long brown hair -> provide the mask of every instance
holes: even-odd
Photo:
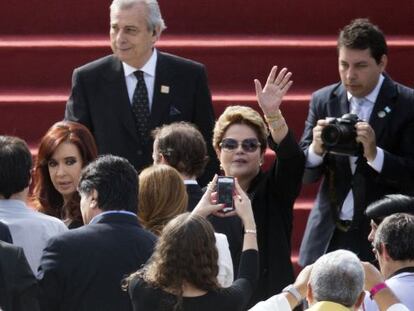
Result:
[[[176,169],[168,165],[162,164],[158,164],[147,168],[142,171],[139,176],[139,200],[138,216],[142,225],[148,230],[152,232],[156,235],[160,235],[163,228],[171,219],[180,214],[184,213],[187,209],[188,201],[188,197],[183,180],[181,176]]]
[[[217,280],[218,268],[218,254],[213,226],[205,218],[198,215],[193,215],[189,213],[184,213],[171,220],[164,228],[160,236],[156,245],[155,250],[148,263],[145,267],[129,277],[130,280],[136,277],[142,278],[153,287],[160,288],[177,296],[177,300],[174,309],[179,310],[182,302],[183,286],[186,283],[190,284],[200,290],[207,291],[217,290],[219,287]]]
[[[32,198],[32,203],[36,209],[46,214],[60,218],[62,217],[62,210],[64,209],[68,216],[73,221],[83,223],[80,208],[80,198],[77,192],[73,194],[71,200],[64,205],[63,197],[54,187],[51,180],[48,168],[48,163],[58,146],[63,143],[67,142],[75,145],[78,149],[82,159],[82,168],[97,157],[97,148],[93,137],[89,130],[81,124],[69,121],[62,121],[54,124],[42,138],[39,147],[34,169],[34,186]]]

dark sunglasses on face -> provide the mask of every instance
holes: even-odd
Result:
[[[240,142],[234,139],[230,138],[225,138],[220,142],[220,147],[224,150],[229,151],[233,151],[235,150],[239,147],[240,143],[243,150],[243,151],[248,152],[255,152],[261,144],[260,143],[256,138],[252,138],[244,139],[244,140]]]

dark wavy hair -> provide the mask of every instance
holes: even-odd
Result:
[[[203,173],[208,160],[206,143],[200,131],[192,124],[185,122],[176,122],[155,129],[152,134],[157,145],[159,153],[163,155],[169,165],[175,168],[181,173],[191,176],[199,177]]]
[[[75,145],[78,149],[82,159],[82,168],[97,157],[97,148],[93,137],[88,128],[78,123],[70,121],[62,121],[54,124],[42,138],[39,147],[34,169],[34,181],[35,185],[32,197],[32,203],[37,210],[44,213],[58,218],[62,218],[62,210],[66,211],[69,218],[72,222],[83,224],[80,208],[80,198],[78,192],[74,193],[70,201],[64,205],[63,197],[54,187],[51,180],[48,168],[48,163],[58,146],[64,142],[68,142]]]
[[[158,240],[154,252],[146,266],[129,277],[129,281],[136,277],[141,278],[152,286],[173,294],[177,297],[177,301],[173,310],[180,310],[182,299],[182,287],[185,282],[190,284],[201,290],[208,291],[217,290],[219,287],[217,279],[218,269],[218,252],[216,246],[216,242],[213,228],[209,221],[200,216],[184,213],[171,220],[164,228]]]
[[[385,37],[383,33],[379,28],[379,27],[371,23],[369,19],[363,18],[352,20],[350,24],[345,26],[340,32],[338,39],[337,46],[338,52],[341,47],[362,50],[369,49],[371,55],[375,60],[379,64],[383,55],[387,55],[388,49]]]

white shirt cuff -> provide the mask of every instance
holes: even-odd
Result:
[[[377,147],[376,146],[377,153],[375,159],[371,162],[368,161],[367,163],[375,170],[379,173],[383,170],[382,169],[384,161],[384,152],[381,148]]]
[[[307,155],[306,158],[306,167],[309,168],[316,167],[323,163],[323,155],[321,156],[315,153],[314,149],[312,144],[311,144],[308,149]]]

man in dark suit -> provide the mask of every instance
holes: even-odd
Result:
[[[155,236],[140,227],[136,214],[138,205],[137,198],[138,189],[137,172],[127,160],[116,156],[106,155],[91,163],[83,170],[78,187],[81,198],[81,210],[83,219],[86,226],[72,230],[51,240],[44,250],[39,271],[40,284],[42,289],[41,302],[42,310],[114,310],[132,310],[127,293],[121,289],[121,283],[123,278],[139,269],[147,260],[152,253],[155,240]]]
[[[387,46],[383,33],[366,19],[356,19],[341,31],[338,41],[338,63],[341,82],[318,90],[313,94],[301,144],[307,155],[307,159],[304,182],[314,182],[323,177],[314,207],[309,217],[301,247],[299,263],[303,266],[313,262],[327,251],[343,248],[351,250],[364,260],[372,260],[373,256],[367,237],[370,230],[370,224],[364,212],[368,204],[387,194],[394,193],[414,193],[414,90],[397,83],[384,73],[387,63]],[[337,118],[348,112],[356,114],[362,121],[349,128],[356,130],[356,139],[351,141],[360,143],[360,151],[354,156],[335,154],[329,151],[320,134],[328,124],[327,116]]]
[[[210,162],[206,173],[201,180],[204,185],[218,170],[218,161],[210,143],[214,121],[214,114],[204,66],[193,61],[158,51],[153,47],[165,27],[157,1],[141,0],[131,1],[113,0],[110,13],[111,25],[110,31],[111,45],[114,54],[94,61],[74,70],[72,84],[72,91],[66,107],[65,119],[79,122],[87,126],[95,137],[100,154],[112,153],[126,158],[139,170],[151,163],[152,145],[150,131],[158,126],[178,121],[186,121],[194,123],[202,133],[209,147]]]
[[[6,311],[10,310],[17,311],[34,311],[39,310],[38,297],[38,287],[37,282],[27,261],[22,248],[0,241],[0,309]]]

